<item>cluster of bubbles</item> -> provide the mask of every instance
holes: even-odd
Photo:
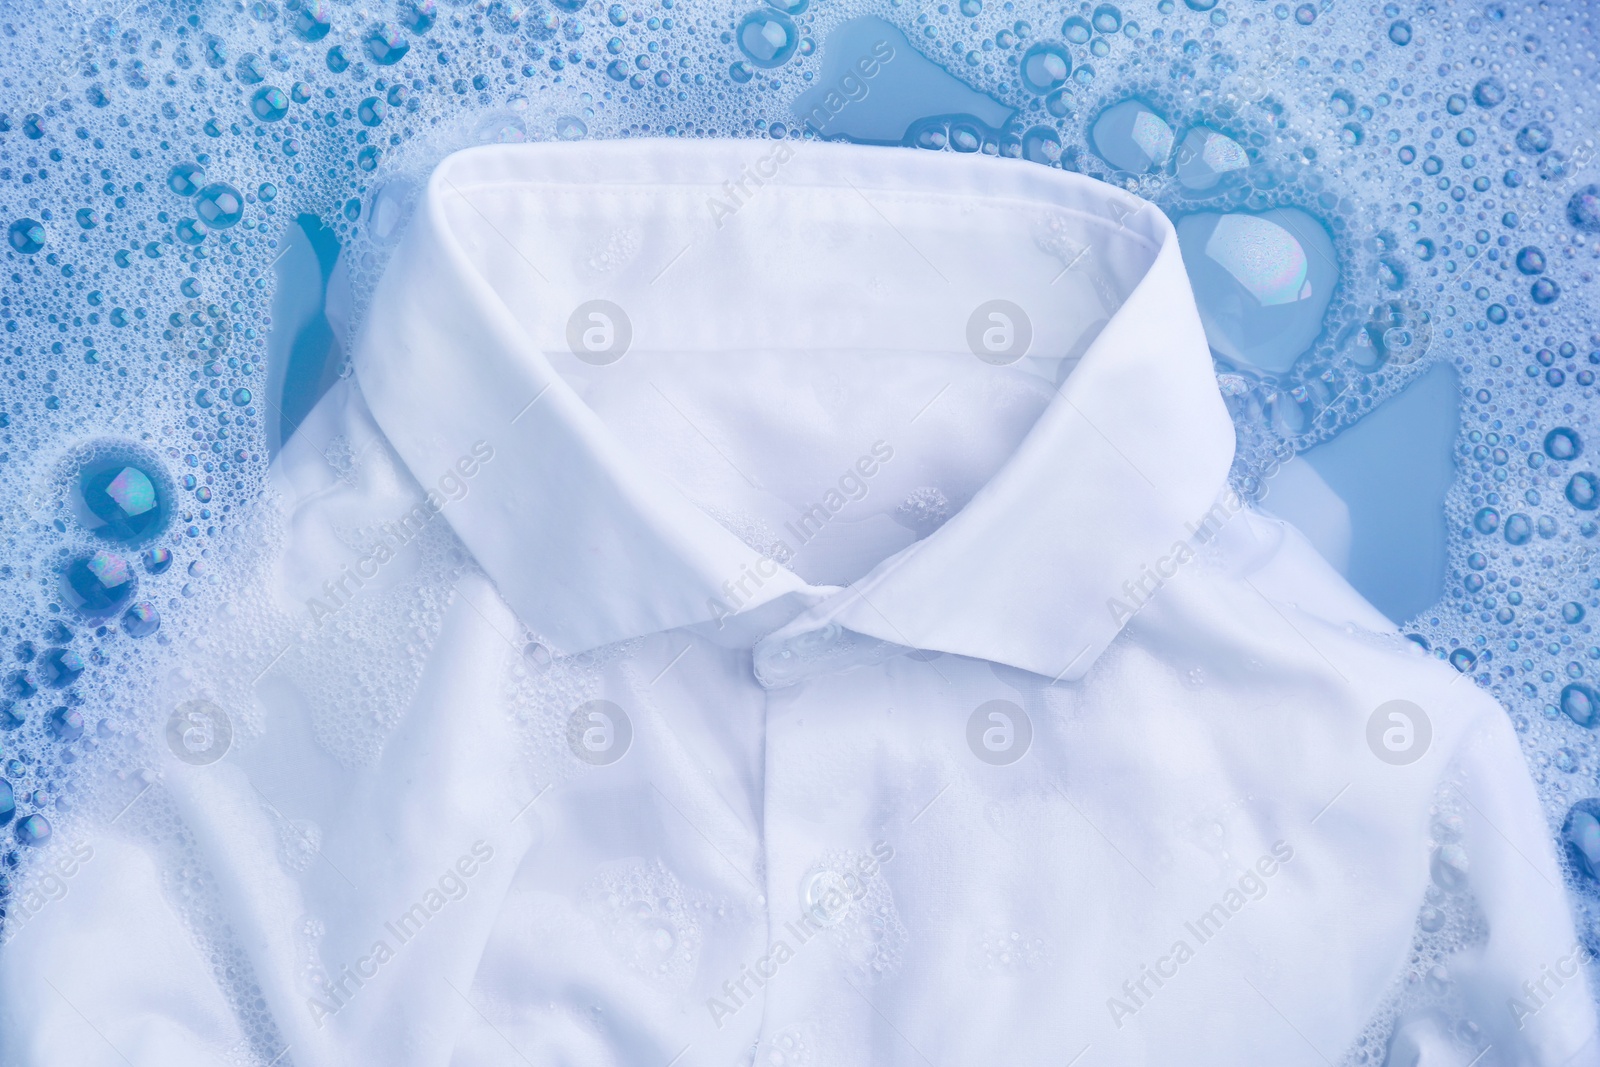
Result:
[[[1600,492],[1594,381],[1600,358],[1592,284],[1600,230],[1594,127],[1596,62],[1583,6],[1486,0],[1347,8],[1270,0],[1169,0],[1053,6],[1028,0],[750,0],[734,13],[670,0],[381,0],[364,8],[328,0],[176,1],[83,20],[71,5],[34,5],[25,22],[0,22],[0,228],[5,229],[0,464],[7,486],[0,633],[8,663],[0,706],[0,909],[20,858],[70,821],[99,778],[126,773],[176,637],[200,634],[258,546],[244,518],[262,500],[272,402],[266,358],[275,262],[297,218],[314,215],[343,245],[358,316],[426,171],[449,150],[478,142],[658,136],[817,137],[792,102],[824,81],[831,34],[864,15],[886,19],[926,61],[994,105],[980,111],[915,115],[881,138],[915,148],[1006,156],[1089,174],[1145,196],[1174,217],[1240,442],[1235,483],[1259,497],[1272,462],[1334,436],[1438,363],[1461,379],[1460,477],[1449,501],[1449,587],[1441,603],[1408,624],[1413,640],[1489,689],[1512,714],[1577,885],[1600,903],[1600,743],[1600,646],[1591,631],[1600,591],[1594,560]],[[1600,911],[1585,915],[1585,936],[1600,940]]]

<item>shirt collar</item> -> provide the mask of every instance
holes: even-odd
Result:
[[[525,623],[564,654],[686,625],[748,643],[773,630],[757,649],[757,671],[768,684],[784,684],[812,665],[871,656],[880,644],[978,657],[1058,679],[1082,677],[1136,607],[1177,566],[1178,549],[1224,487],[1234,442],[1170,221],[1155,207],[1093,180],[1020,161],[835,144],[649,140],[477,148],[451,156],[433,172],[372,299],[353,357],[361,389],[393,446]],[[1016,452],[960,512],[846,589],[809,585],[732,535],[621,445],[546,358],[565,334],[567,310],[504,295],[509,272],[544,278],[539,265],[555,262],[525,205],[554,196],[582,205],[586,189],[619,187],[699,212],[691,224],[719,242],[717,262],[761,265],[759,227],[724,233],[713,199],[738,207],[770,185],[787,195],[848,187],[867,204],[927,202],[948,245],[993,248],[970,205],[1004,205],[1051,231],[1064,273],[1084,264],[1114,310]],[[745,327],[672,312],[693,296],[625,272],[599,286],[609,293],[627,291],[634,336],[656,329],[696,343],[721,342]],[[836,271],[828,309],[806,327],[813,333],[871,329],[876,297],[852,296],[850,251],[812,248],[804,254]],[[763,576],[731,614],[727,582],[753,570]],[[641,238],[665,240],[659,260],[667,262],[685,230],[669,227]],[[917,321],[896,328],[932,338],[951,324]],[[1039,256],[1018,242],[1016,259]]]

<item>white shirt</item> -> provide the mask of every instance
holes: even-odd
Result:
[[[0,957],[0,1058],[7,1064],[583,1065],[1330,1064],[1600,1063],[1583,963],[1546,825],[1504,712],[1468,680],[1405,642],[1286,526],[1245,508],[1226,488],[1234,440],[1169,221],[1152,206],[1079,176],[1010,160],[786,142],[639,142],[482,147],[448,158],[433,175],[365,313],[350,380],[330,391],[275,464],[256,580],[242,583],[151,715],[152,779],[90,839],[43,850],[65,890],[26,910]]]

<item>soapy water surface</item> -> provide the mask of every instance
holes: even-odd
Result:
[[[344,366],[338,338],[359,316],[428,172],[447,152],[477,143],[642,137],[822,138],[1019,158],[1104,179],[1154,202],[1174,219],[1240,445],[1232,480],[1243,495],[1298,524],[1419,645],[1494,694],[1514,723],[1564,857],[1584,939],[1600,948],[1600,647],[1591,630],[1597,599],[1596,259],[1600,256],[1600,172],[1594,130],[1600,83],[1592,7],[1582,3],[1193,0],[1090,4],[773,0],[728,6],[676,0],[416,0],[191,2],[0,6],[0,225],[6,232],[0,403],[0,639],[6,659],[0,715],[0,906],[16,912],[32,853],[141,794],[155,771],[143,745],[166,729],[180,647],[280,646],[289,624],[234,598],[274,535],[261,524],[266,464]],[[300,650],[300,668],[329,694],[406,686],[408,642],[426,643],[442,608],[426,597],[395,619],[374,603],[342,632],[396,633],[389,656],[352,682],[348,647]],[[464,565],[446,535],[423,547],[423,574],[447,577]],[[202,701],[178,732],[205,753],[218,742]],[[320,739],[344,759],[362,760],[363,738],[336,730]],[[229,737],[258,729],[237,711]]]

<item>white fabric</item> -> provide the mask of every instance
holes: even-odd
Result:
[[[266,595],[295,621],[283,653],[239,594],[233,645],[201,642],[182,684],[228,708],[238,732],[226,759],[203,766],[165,757],[150,838],[110,824],[73,886],[0,949],[0,1063],[27,1064],[503,1065],[1322,1064],[1338,1062],[1596,1064],[1592,998],[1581,972],[1531,999],[1525,985],[1572,960],[1575,934],[1547,828],[1504,712],[1463,677],[1406,643],[1287,526],[1244,509],[1225,490],[1233,439],[1169,222],[1153,207],[1085,178],[1014,161],[834,145],[644,141],[480,148],[449,158],[433,176],[364,318],[354,378],[329,393],[274,467],[286,538],[269,562]],[[998,366],[969,348],[969,319],[991,299],[1021,306],[1033,335],[1026,357]],[[1423,756],[1395,766],[1368,745],[1368,719],[1388,700],[1413,701],[1432,727]],[[592,299],[622,308],[632,341],[614,363],[568,346],[568,319]],[[1455,926],[1419,934],[1418,912],[1435,907]]]

